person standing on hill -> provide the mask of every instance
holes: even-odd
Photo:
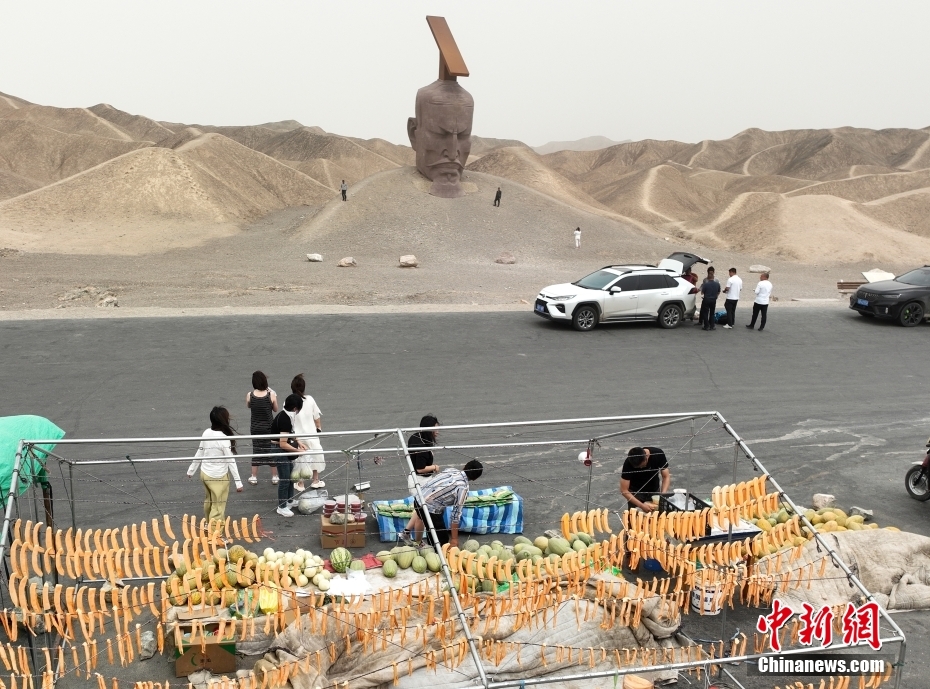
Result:
[[[576,228],[573,232],[574,239],[575,243],[575,247],[576,249],[580,248],[581,240],[581,232],[580,227],[576,227]]]
[[[773,289],[773,285],[769,280],[769,273],[764,272],[760,274],[760,279],[754,291],[755,295],[751,322],[745,326],[750,329],[754,329],[757,318],[761,313],[761,320],[759,332],[763,331],[766,325],[767,311]]]
[[[242,492],[243,488],[234,455],[236,454],[236,441],[229,438],[237,434],[230,424],[229,410],[222,406],[214,406],[209,415],[211,426],[203,432],[203,439],[186,474],[190,479],[199,468],[200,476],[205,488],[204,514],[208,524],[215,520],[224,521],[229,489],[229,474],[234,479],[237,492]]]
[[[727,314],[727,322],[723,327],[731,330],[735,322],[735,313],[742,287],[742,280],[737,274],[737,270],[734,266],[729,269],[729,277],[726,283],[726,292],[725,307]]]
[[[251,412],[250,435],[262,435],[271,433],[271,424],[274,417],[274,413],[278,411],[278,403],[275,392],[270,389],[266,375],[260,369],[252,374],[253,389],[247,396],[247,406]],[[251,461],[251,475],[249,479],[249,484],[254,485],[258,483],[257,475],[259,466],[271,466],[272,484],[278,484],[278,477],[276,465],[274,458],[253,457]],[[264,439],[252,439],[253,455],[266,455],[275,451],[272,447],[271,441]]]
[[[348,188],[344,179],[343,179],[341,183],[340,188],[342,199],[344,202],[347,201],[347,190]]]
[[[715,311],[716,301],[719,296],[721,289],[720,283],[716,280],[714,268],[710,267],[707,272],[707,278],[703,283],[700,289],[702,297],[700,317],[700,321],[703,325],[702,329],[706,331],[715,329]]]
[[[493,205],[496,207],[499,207],[501,202],[502,192],[500,187],[499,186],[496,192]]]

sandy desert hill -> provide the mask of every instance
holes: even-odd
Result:
[[[550,144],[562,149],[542,156],[518,140],[474,137],[468,170],[505,180],[505,200],[513,193],[507,186],[526,187],[576,209],[652,235],[715,249],[731,249],[801,262],[930,261],[930,128],[871,130],[847,127],[825,130],[764,131],[750,128],[728,139],[695,143],[647,140],[595,148],[604,138]],[[161,122],[102,103],[88,108],[60,108],[34,104],[6,93],[0,96],[0,245],[32,251],[124,252],[133,236],[137,252],[194,245],[216,234],[226,235],[263,214],[291,206],[307,206],[311,215],[334,197],[343,178],[354,189],[371,177],[409,166],[415,161],[411,148],[379,139],[365,140],[331,133],[291,120],[239,127]],[[151,241],[150,227],[172,228],[170,241]]]
[[[553,153],[565,150],[574,151],[587,151],[598,150],[620,144],[629,142],[629,140],[619,141],[615,141],[603,136],[591,136],[580,139],[568,141],[552,141],[540,146],[533,147],[534,151],[541,155]]]

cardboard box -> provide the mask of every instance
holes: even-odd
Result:
[[[338,547],[355,548],[364,548],[366,544],[365,522],[359,522],[348,524],[332,524],[327,517],[321,515],[321,544],[324,549],[333,549]]]
[[[205,633],[203,639],[199,633],[193,634],[193,620],[215,617],[217,611],[214,606],[208,606],[202,609],[178,613],[178,626],[182,633],[182,648],[175,648],[175,663],[176,677],[184,677],[202,669],[206,669],[215,674],[236,672],[237,666],[235,637],[227,636],[221,639],[217,635],[219,622],[206,622],[203,626]],[[175,638],[173,634],[167,636],[172,643]]]

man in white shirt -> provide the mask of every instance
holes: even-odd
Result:
[[[737,274],[737,269],[732,266],[729,270],[729,277],[726,283],[725,292],[725,307],[727,314],[727,322],[722,328],[731,330],[735,322],[735,313],[742,285],[742,280]]]
[[[754,291],[755,293],[751,323],[746,325],[747,328],[754,329],[758,314],[761,314],[761,320],[759,329],[760,333],[765,327],[766,323],[767,311],[773,287],[772,283],[769,280],[769,275],[766,271],[760,274],[760,279]]]

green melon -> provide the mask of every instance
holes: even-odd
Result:
[[[514,543],[515,545],[521,543],[528,544],[532,544],[532,541],[528,538],[521,535],[514,537]]]
[[[417,557],[416,552],[417,551],[409,547],[402,549],[402,551],[396,554],[395,559],[401,569],[408,569],[412,564],[415,557]]]
[[[393,578],[396,576],[398,569],[398,565],[394,560],[385,561],[382,567],[382,574],[387,578]]]
[[[365,563],[361,560],[352,560],[349,566],[348,570],[363,571],[363,573],[366,569]]]
[[[548,547],[552,554],[561,556],[567,553],[572,549],[570,543],[566,540],[562,538],[549,539]]]
[[[539,548],[541,550],[545,550],[548,546],[549,539],[545,536],[541,536],[536,538],[534,542],[535,547]]]
[[[580,539],[576,539],[572,544],[572,549],[577,552],[583,552],[587,549],[587,545]]]
[[[333,550],[330,555],[330,562],[333,568],[337,572],[344,573],[348,568],[352,561],[352,555],[346,548],[340,547]]]
[[[441,561],[439,557],[436,553],[432,552],[424,556],[428,569],[432,572],[439,572],[441,568]]]
[[[588,534],[580,531],[577,535],[577,539],[582,541],[585,545],[589,545],[593,544],[593,538]]]
[[[465,541],[464,545],[464,549],[473,552],[477,552],[480,547],[480,543],[476,540],[470,539]]]
[[[376,558],[383,563],[394,559],[394,553],[387,551],[381,551],[377,553]]]
[[[427,569],[427,560],[423,557],[418,555],[413,558],[412,565],[411,565],[414,572],[420,574],[424,573]]]
[[[495,593],[497,589],[497,583],[492,579],[481,579],[480,589],[482,592],[489,593]]]
[[[490,543],[492,549],[498,550],[496,549],[502,549],[504,546],[503,542],[499,540],[495,540]]]

